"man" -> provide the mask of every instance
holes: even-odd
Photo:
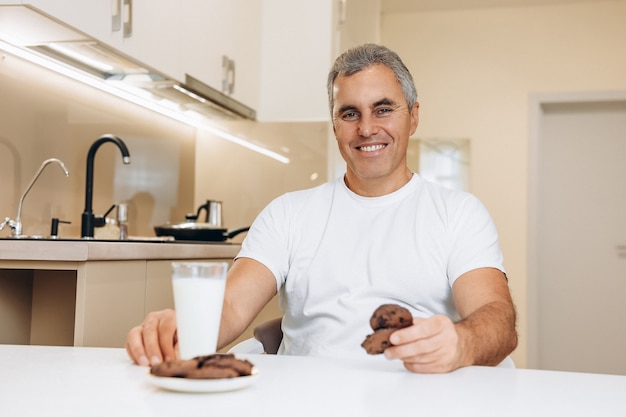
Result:
[[[285,194],[268,205],[254,222],[228,275],[219,343],[223,347],[239,336],[278,291],[284,315],[282,325],[284,336],[279,353],[307,355],[366,355],[360,344],[369,332],[369,316],[380,304],[395,303],[408,308],[415,318],[412,326],[394,332],[391,337],[392,346],[384,352],[385,358],[402,360],[406,368],[415,372],[445,372],[469,365],[497,365],[516,347],[515,312],[504,271],[495,227],[483,205],[470,194],[445,189],[428,182],[409,170],[406,161],[408,140],[418,126],[418,104],[412,77],[398,56],[387,48],[369,44],[349,50],[337,59],[329,75],[328,91],[334,131],[341,154],[347,165],[346,176],[312,189]],[[149,314],[143,323],[130,331],[127,343],[128,354],[139,364],[148,365],[175,358],[175,314],[171,309]]]

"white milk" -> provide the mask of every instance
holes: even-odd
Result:
[[[177,317],[177,328],[180,353],[182,359],[188,359],[198,356],[216,353],[225,287],[225,266],[223,275],[219,277],[186,277],[178,276],[175,269],[173,277],[173,287],[174,299]]]

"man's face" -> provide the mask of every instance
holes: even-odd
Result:
[[[338,76],[334,83],[333,128],[341,154],[347,164],[347,182],[361,182],[371,180],[397,179],[406,175],[406,155],[409,137],[415,132],[418,122],[418,104],[410,112],[400,85],[391,69],[383,65],[375,64],[351,76]]]

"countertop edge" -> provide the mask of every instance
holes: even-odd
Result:
[[[233,259],[242,247],[238,244],[200,243],[144,242],[123,241],[125,242],[72,241],[25,240],[0,240],[0,261],[57,261],[61,262],[72,261],[89,261],[157,259]]]

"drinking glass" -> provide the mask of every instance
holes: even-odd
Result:
[[[177,335],[180,355],[182,359],[189,359],[198,356],[216,353],[228,266],[227,262],[173,262],[172,267],[172,280],[177,327]]]

